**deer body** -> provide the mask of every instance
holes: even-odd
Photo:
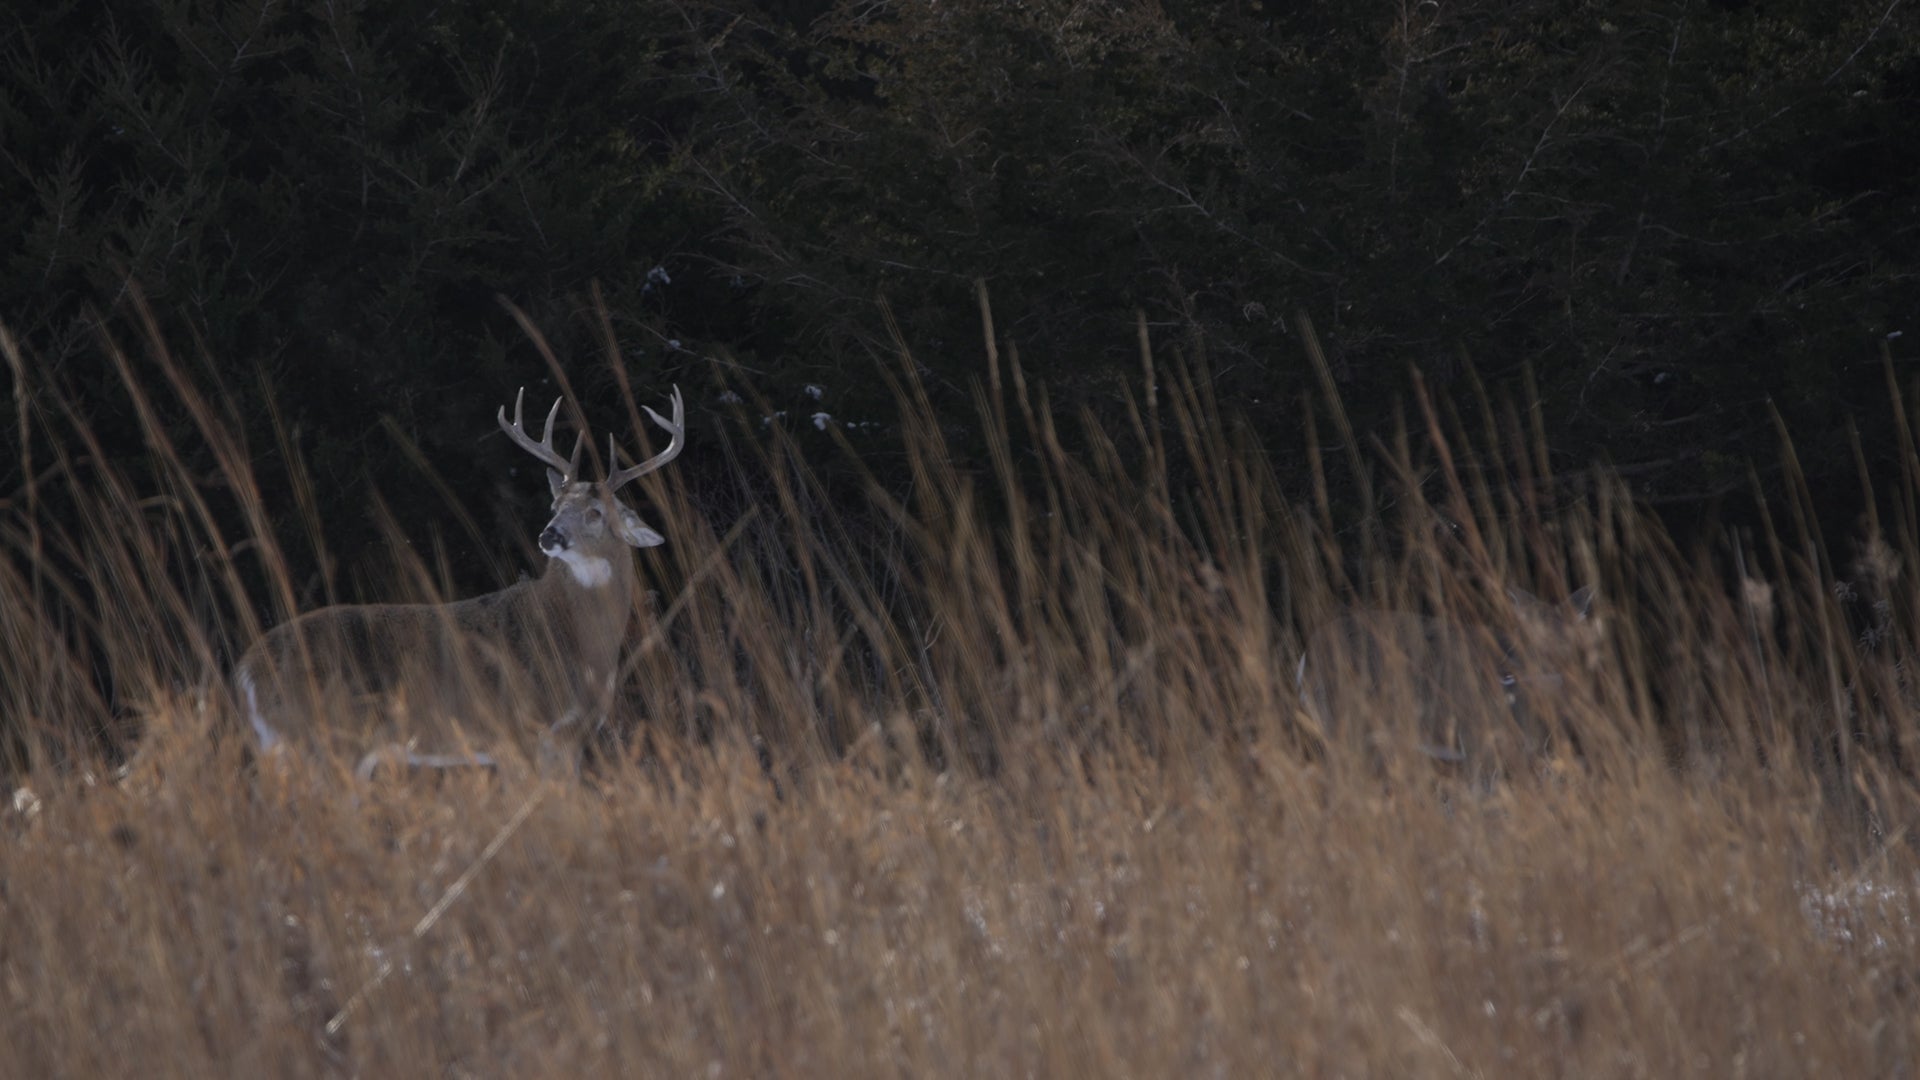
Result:
[[[1582,588],[1564,606],[1547,604],[1511,589],[1516,618],[1512,628],[1499,629],[1396,611],[1356,609],[1327,622],[1309,635],[1295,672],[1303,708],[1330,741],[1345,733],[1359,735],[1376,750],[1398,744],[1439,761],[1459,764],[1474,772],[1497,772],[1546,750],[1552,733],[1551,717],[1539,707],[1558,691],[1566,672],[1586,663],[1581,651],[1591,643],[1592,629],[1585,620],[1592,592]]]
[[[357,771],[363,775],[393,757],[418,767],[493,763],[504,742],[547,770],[575,768],[584,741],[611,710],[637,584],[630,548],[659,545],[665,540],[614,495],[620,485],[671,460],[682,446],[683,408],[676,390],[673,421],[646,411],[675,437],[663,454],[598,482],[578,481],[579,444],[570,462],[551,449],[556,403],[539,444],[523,433],[517,401],[514,422],[499,421],[517,443],[548,464],[554,515],[538,539],[550,562],[541,576],[490,594],[447,604],[338,605],[306,613],[274,629],[253,646],[236,666],[233,682],[237,701],[262,752],[293,741],[325,750],[364,753]]]

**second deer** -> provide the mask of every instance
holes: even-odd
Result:
[[[1553,700],[1562,692],[1568,674],[1588,664],[1597,629],[1589,617],[1594,592],[1588,587],[1575,591],[1563,605],[1548,604],[1518,589],[1507,590],[1513,619],[1498,628],[1396,611],[1355,608],[1311,632],[1294,671],[1302,705],[1320,735],[1331,742],[1356,735],[1373,750],[1390,750],[1395,744],[1484,778],[1544,753],[1554,732]]]

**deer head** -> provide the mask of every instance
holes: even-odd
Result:
[[[623,544],[636,548],[658,546],[666,541],[615,495],[622,486],[673,461],[684,446],[684,404],[676,386],[673,393],[673,417],[669,421],[647,406],[642,408],[653,421],[671,434],[669,446],[660,454],[625,469],[618,469],[600,483],[578,479],[584,436],[578,437],[570,458],[562,458],[552,444],[554,424],[562,402],[557,398],[546,419],[538,442],[526,432],[523,422],[524,387],[516,396],[513,420],[509,422],[502,406],[496,421],[514,442],[546,465],[554,515],[538,537],[542,552],[565,566],[579,584],[595,588],[611,581],[612,563],[607,548]],[[608,465],[616,464],[617,447],[609,435]]]

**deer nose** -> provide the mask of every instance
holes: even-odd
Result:
[[[540,535],[538,539],[539,546],[543,551],[552,552],[566,549],[570,546],[564,535],[551,526],[547,526]]]

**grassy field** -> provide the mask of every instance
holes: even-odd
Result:
[[[141,401],[195,418],[203,447],[153,433],[151,462],[103,462],[54,383],[8,343],[21,422],[57,450],[5,504],[0,610],[0,705],[15,760],[0,835],[0,1075],[918,1075],[1897,1076],[1916,1070],[1914,698],[1901,665],[1914,624],[1915,476],[1881,500],[1910,511],[1828,548],[1793,501],[1761,536],[1683,552],[1605,475],[1555,482],[1523,412],[1471,402],[1471,426],[1415,408],[1415,434],[1380,448],[1336,428],[1326,470],[1367,469],[1364,499],[1279,490],[1253,443],[1195,380],[1143,358],[1135,426],[1083,435],[1019,378],[1018,357],[983,349],[978,420],[990,450],[978,469],[960,469],[912,381],[901,383],[898,440],[914,483],[840,511],[792,445],[694,406],[691,439],[727,440],[746,513],[717,522],[671,470],[647,494],[670,543],[641,560],[658,593],[638,615],[622,706],[577,783],[513,768],[350,777],[353,761],[300,753],[255,760],[224,686],[224,667],[257,631],[256,600],[297,605],[230,418],[151,337],[120,367],[160,373]],[[1306,633],[1355,602],[1498,626],[1507,583],[1554,597],[1597,584],[1596,634],[1542,706],[1558,737],[1489,783],[1422,756],[1389,714],[1365,731],[1327,731],[1300,709],[1292,667]],[[396,558],[395,587],[430,597],[435,573]],[[210,454],[217,476],[182,464]]]

